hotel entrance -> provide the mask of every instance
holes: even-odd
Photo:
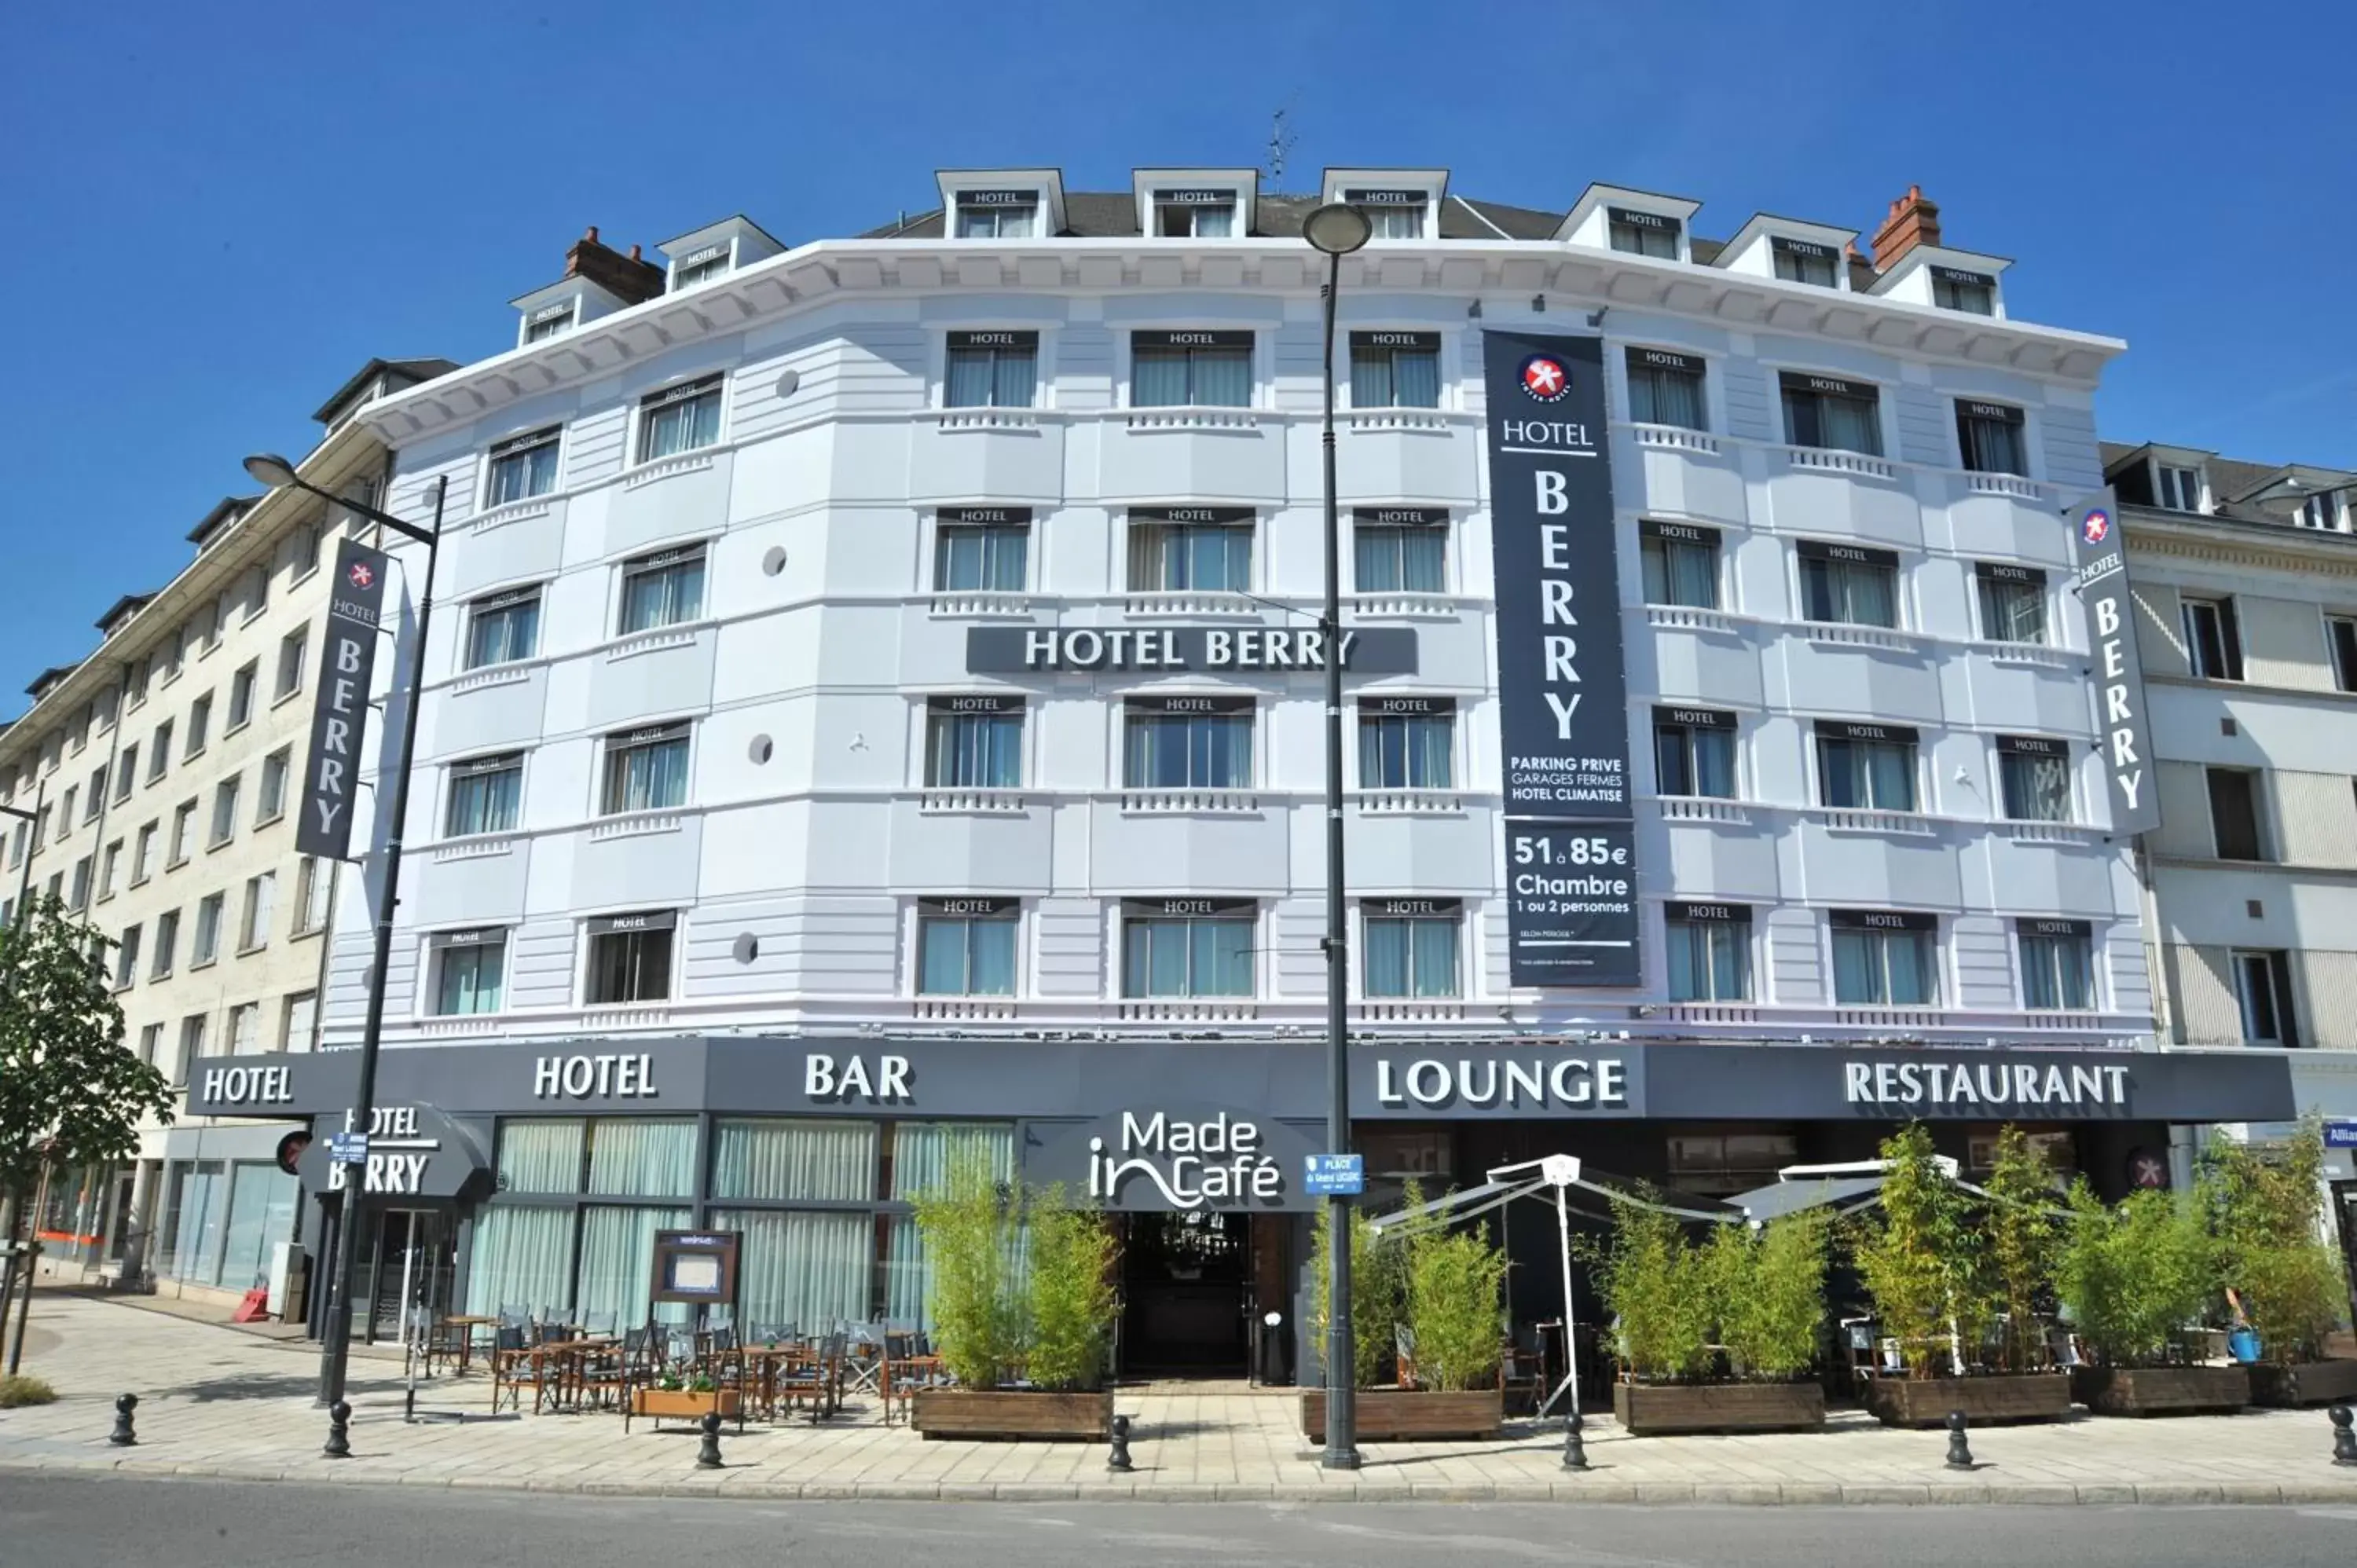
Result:
[[[1117,1375],[1125,1378],[1266,1379],[1282,1376],[1282,1368],[1263,1365],[1260,1356],[1265,1337],[1260,1327],[1265,1311],[1289,1305],[1288,1238],[1294,1216],[1200,1209],[1193,1212],[1144,1212],[1123,1215]]]

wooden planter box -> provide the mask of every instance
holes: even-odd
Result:
[[[719,1413],[725,1420],[737,1418],[739,1409],[739,1393],[734,1389],[721,1389],[705,1391],[638,1388],[631,1391],[632,1415],[641,1418],[698,1420],[706,1413]]]
[[[1114,1411],[1114,1392],[1110,1388],[1096,1391],[1074,1392],[922,1389],[914,1393],[911,1423],[924,1438],[1023,1439],[1096,1442],[1109,1439]]]
[[[1972,1424],[2061,1420],[2069,1414],[2072,1402],[2070,1378],[2059,1372],[1921,1380],[1877,1376],[1865,1380],[1864,1402],[1868,1411],[1888,1426],[1932,1427],[1943,1424],[1949,1412],[1962,1410]]]
[[[2252,1380],[2248,1370],[2241,1366],[2206,1367],[2136,1368],[2081,1367],[2071,1369],[2072,1397],[2100,1415],[2132,1416],[2236,1412],[2251,1402]]]
[[[1453,1438],[1494,1439],[1501,1434],[1504,1415],[1502,1391],[1493,1390],[1463,1392],[1388,1390],[1364,1390],[1355,1392],[1356,1433],[1360,1440],[1411,1440]],[[1301,1420],[1306,1435],[1313,1444],[1326,1441],[1326,1392],[1318,1389],[1301,1393]]]
[[[2336,1359],[2287,1365],[2258,1363],[2248,1368],[2253,1403],[2277,1408],[2294,1408],[2357,1402],[2357,1359]]]
[[[1613,1415],[1624,1430],[1637,1436],[1705,1433],[1803,1431],[1822,1427],[1826,1415],[1823,1388],[1813,1382],[1654,1385],[1617,1382],[1613,1385]]]

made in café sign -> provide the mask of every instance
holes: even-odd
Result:
[[[1287,1124],[1228,1107],[1127,1107],[1097,1121],[1048,1134],[1027,1160],[1027,1174],[1033,1181],[1060,1181],[1088,1202],[1112,1210],[1134,1212],[1194,1212],[1211,1209],[1306,1209],[1313,1204],[1297,1181],[1307,1155],[1321,1147],[1306,1133]]]

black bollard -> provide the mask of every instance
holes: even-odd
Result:
[[[1567,1470],[1585,1470],[1589,1466],[1584,1447],[1582,1417],[1575,1407],[1567,1412],[1565,1423],[1565,1442],[1562,1459],[1562,1467]]]
[[[706,1412],[699,1422],[703,1434],[695,1463],[699,1468],[714,1469],[724,1467],[719,1435],[722,1424],[722,1417],[716,1411]]]
[[[2357,1466],[2357,1433],[2352,1433],[2352,1412],[2348,1405],[2335,1405],[2329,1411],[2329,1418],[2334,1430],[2333,1445],[2333,1464],[2341,1466]]]
[[[351,1457],[349,1433],[351,1408],[347,1402],[339,1401],[330,1406],[328,1435],[322,1453],[325,1457],[339,1459]]]
[[[139,1402],[135,1394],[126,1392],[119,1396],[115,1402],[116,1417],[109,1440],[110,1444],[119,1446],[137,1445],[137,1440],[134,1427],[134,1412]]]
[[[1129,1452],[1130,1417],[1117,1413],[1111,1420],[1111,1448],[1107,1466],[1110,1472],[1131,1472],[1134,1468]]]
[[[1967,1417],[1961,1410],[1951,1412],[1945,1420],[1950,1434],[1945,1466],[1951,1469],[1970,1470],[1975,1467],[1975,1463],[1968,1446],[1966,1435]]]

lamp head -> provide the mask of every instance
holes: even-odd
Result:
[[[1335,201],[1321,206],[1304,218],[1303,234],[1316,250],[1335,256],[1351,253],[1363,246],[1372,236],[1372,222],[1361,207]]]
[[[243,460],[242,466],[250,477],[261,483],[273,488],[294,485],[296,481],[294,467],[287,459],[275,454],[262,453],[250,456]]]

